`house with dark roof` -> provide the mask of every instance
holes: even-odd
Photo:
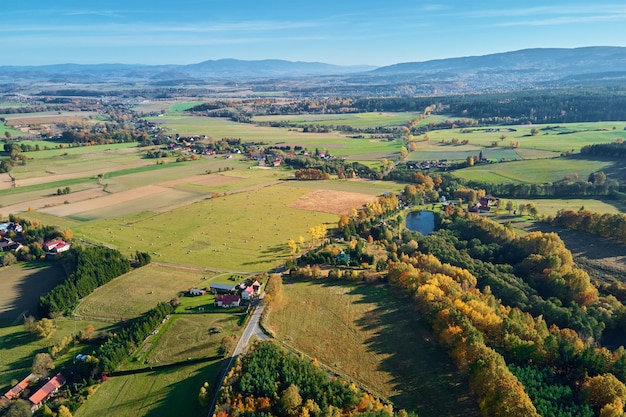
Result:
[[[32,395],[28,398],[31,403],[31,409],[32,411],[36,410],[53,395],[58,392],[59,388],[65,384],[66,380],[64,376],[60,372],[52,378],[43,386]]]
[[[210,291],[215,294],[217,294],[232,293],[236,291],[235,286],[230,284],[224,284],[212,283],[210,286]]]
[[[220,294],[216,296],[215,305],[226,308],[233,307],[238,307],[241,301],[241,297],[236,294]]]

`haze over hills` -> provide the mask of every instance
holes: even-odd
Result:
[[[190,65],[143,65],[111,64],[91,65],[65,64],[41,66],[0,66],[0,82],[7,86],[22,82],[42,82],[78,84],[123,82],[151,86],[200,85],[208,83],[227,82],[254,84],[259,82],[279,84],[288,90],[313,92],[316,88],[321,94],[404,95],[451,94],[474,92],[507,91],[532,88],[591,85],[623,84],[626,77],[626,47],[599,47],[530,49],[479,56],[460,57],[419,62],[400,63],[379,68],[364,66],[341,66],[315,62],[296,62],[281,60],[263,60],[249,61],[233,59],[210,60]]]

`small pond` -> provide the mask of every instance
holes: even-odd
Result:
[[[412,212],[407,215],[406,222],[406,226],[409,230],[423,234],[423,235],[427,235],[433,232],[435,227],[434,220],[434,213],[431,211],[424,210],[420,211]]]

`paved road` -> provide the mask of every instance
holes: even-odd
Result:
[[[228,373],[233,363],[240,354],[244,352],[250,341],[253,336],[260,340],[264,340],[271,339],[262,330],[259,324],[261,316],[265,307],[259,300],[255,300],[251,306],[254,310],[238,342],[225,370],[220,379],[220,386],[217,387],[215,392],[218,393],[225,375]],[[213,399],[209,410],[208,417],[212,417],[214,413],[218,395],[215,395]]]

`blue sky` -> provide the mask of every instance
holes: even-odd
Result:
[[[559,1],[536,1],[512,2],[500,0],[480,1],[319,0],[315,1],[230,0],[102,0],[97,2],[68,0],[4,2],[0,30],[0,65],[37,65],[63,63],[98,63],[186,64],[221,58],[254,59],[283,59],[295,61],[314,61],[345,65],[386,65],[396,63],[485,54],[540,47],[626,46],[626,4]]]

